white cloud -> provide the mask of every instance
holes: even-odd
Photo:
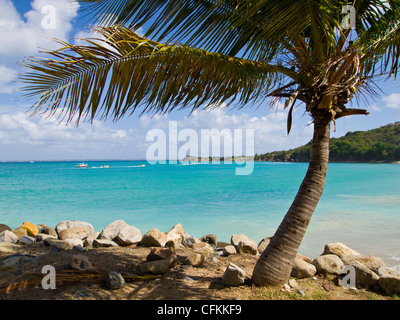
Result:
[[[386,107],[391,108],[397,109],[400,108],[400,93],[393,93],[383,98],[382,100],[386,103]]]

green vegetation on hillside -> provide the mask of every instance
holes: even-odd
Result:
[[[367,131],[362,131],[350,132],[340,138],[331,138],[330,143],[330,162],[387,162],[400,161],[400,122],[396,122],[379,128]],[[260,155],[256,154],[254,161],[261,161],[297,162],[308,162],[310,157],[311,142],[298,148],[285,151],[277,151]]]

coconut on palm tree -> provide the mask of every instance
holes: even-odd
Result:
[[[324,188],[329,156],[330,125],[340,118],[353,115],[366,115],[367,111],[346,106],[353,98],[375,93],[373,85],[375,78],[397,76],[400,52],[399,1],[354,0],[351,4],[352,11],[342,10],[350,5],[347,1],[319,0],[261,0],[257,1],[221,0],[80,0],[81,5],[89,14],[97,17],[97,39],[86,39],[85,45],[76,45],[60,42],[60,50],[46,52],[46,58],[31,58],[24,63],[29,70],[21,78],[25,97],[37,99],[32,114],[41,112],[60,117],[69,121],[99,118],[116,120],[136,112],[163,113],[186,108],[192,111],[199,108],[216,107],[224,102],[240,108],[283,99],[288,112],[288,133],[291,127],[292,112],[295,105],[302,104],[313,119],[314,129],[310,161],[307,173],[292,204],[268,246],[259,259],[253,273],[253,282],[258,285],[279,285],[288,280],[296,254]],[[143,37],[134,32],[140,28],[147,30]]]

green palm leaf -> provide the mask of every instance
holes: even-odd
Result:
[[[223,101],[236,102],[241,108],[250,102],[263,101],[267,97],[266,92],[284,78],[276,75],[279,68],[265,63],[230,57],[186,46],[163,44],[141,37],[128,28],[117,26],[97,29],[106,40],[103,44],[93,40],[87,40],[87,45],[75,46],[63,43],[64,47],[54,52],[47,52],[55,59],[43,58],[29,59],[24,65],[34,71],[21,76],[21,80],[26,86],[21,88],[27,98],[40,96],[34,107],[34,113],[44,110],[52,115],[62,106],[59,116],[70,121],[75,117],[93,119],[97,116],[106,119],[111,117],[115,120],[127,114],[131,114],[140,106],[141,112],[166,113],[175,108],[185,108],[190,107],[194,110],[204,105],[213,105]]]

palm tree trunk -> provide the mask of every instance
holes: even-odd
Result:
[[[330,128],[331,114],[325,110],[316,109],[312,113],[314,121],[314,130],[312,146],[309,166],[306,175],[294,200],[291,206],[277,230],[272,238],[270,243],[260,257],[253,271],[253,283],[260,286],[267,285],[281,285],[289,279],[292,267],[298,250],[315,209],[323,192],[327,171],[329,156],[329,150]]]

